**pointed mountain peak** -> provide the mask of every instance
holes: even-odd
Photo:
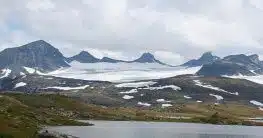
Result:
[[[184,66],[193,67],[197,66],[201,66],[205,64],[209,64],[214,62],[215,61],[220,60],[220,57],[215,56],[211,53],[213,52],[206,52],[198,59],[194,59],[187,62],[182,65]]]
[[[212,52],[206,52],[197,60],[201,60],[206,62],[207,61],[212,61],[220,59],[219,57],[213,55]]]
[[[151,63],[156,62],[156,60],[153,54],[152,54],[148,52],[144,53],[141,55],[142,56],[137,59],[133,61],[135,62],[144,63]]]
[[[85,51],[81,51],[80,53],[74,56],[67,59],[68,63],[69,62],[75,61],[74,60],[79,62],[82,63],[94,63],[99,62],[99,59],[90,54],[89,52]]]
[[[89,52],[85,51],[81,51],[78,55],[81,55],[86,56],[84,55],[88,56],[92,56]]]
[[[30,43],[26,44],[26,45],[31,46],[42,46],[51,45],[49,43],[43,40],[38,40],[34,41]],[[24,46],[25,46],[25,45],[24,45]]]

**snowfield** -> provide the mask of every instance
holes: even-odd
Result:
[[[14,87],[15,88],[22,87],[26,85],[27,85],[27,84],[23,82],[21,82],[17,83]]]
[[[87,80],[95,80],[115,82],[127,82],[139,80],[155,79],[171,77],[179,75],[188,74],[194,74],[202,67],[185,68],[187,67],[171,67],[162,65],[155,63],[81,63],[74,61],[70,63],[71,67],[67,68],[62,68],[52,72],[45,74],[48,75],[54,76],[58,77],[71,78]]]
[[[84,85],[86,86],[72,87],[62,87],[56,86],[44,88],[45,89],[52,89],[65,90],[74,90],[85,89],[90,86],[88,85]]]
[[[233,95],[239,95],[239,93],[237,92],[231,92],[221,89],[221,88],[210,85],[203,83],[199,80],[194,80],[195,85],[205,88],[206,88],[218,91],[226,93]]]

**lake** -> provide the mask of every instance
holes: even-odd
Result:
[[[263,127],[245,126],[236,126],[218,125],[202,124],[180,123],[155,122],[146,122],[124,121],[88,121],[96,125],[92,126],[72,126],[52,127],[48,128],[48,130],[71,135],[76,136],[82,138],[263,138]]]

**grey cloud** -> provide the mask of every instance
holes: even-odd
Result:
[[[44,39],[58,47],[61,51],[67,55],[71,55],[83,50],[95,49],[105,51],[100,54],[124,58],[126,55],[131,58],[138,56],[138,52],[149,51],[154,53],[159,51],[158,57],[162,58],[160,53],[171,52],[163,57],[164,60],[171,61],[167,56],[174,58],[173,63],[178,64],[188,59],[197,57],[202,53],[206,51],[213,51],[221,56],[231,53],[257,53],[263,55],[262,46],[263,28],[261,27],[263,23],[263,3],[259,0],[189,0],[116,0],[112,1],[104,0],[10,0],[6,1],[0,1],[0,49],[8,47],[20,45],[35,39]]]

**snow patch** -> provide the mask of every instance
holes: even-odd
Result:
[[[197,100],[196,102],[198,103],[202,103],[204,101]]]
[[[16,84],[14,88],[22,87],[26,85],[27,85],[27,84],[23,82],[20,82]]]
[[[171,105],[173,104],[162,104],[162,108],[169,107],[173,106]]]
[[[184,98],[187,99],[192,99],[192,97],[188,96],[185,95]]]
[[[255,100],[251,100],[250,103],[256,105],[256,106],[260,106],[263,107],[263,103],[259,102]]]
[[[139,91],[136,89],[131,89],[131,90],[123,92],[119,92],[122,94],[126,94],[137,93]]]
[[[1,79],[9,76],[12,71],[13,70],[7,69],[2,69],[2,74],[1,72],[2,76],[0,78]]]
[[[74,90],[85,89],[90,86],[88,85],[84,85],[86,86],[72,87],[62,87],[56,86],[44,88],[45,89],[52,89],[65,90]]]
[[[210,85],[208,85],[204,83],[203,83],[199,80],[193,80],[195,84],[196,85],[201,87],[210,89],[222,92],[227,93],[233,95],[239,95],[239,93],[237,92],[231,92],[221,89],[221,88]]]
[[[158,99],[155,101],[162,103],[168,103],[172,101],[168,101],[164,99]]]
[[[222,96],[213,94],[209,94],[209,95],[214,97],[218,100],[223,100],[224,98]]]
[[[135,96],[126,95],[125,94],[122,98],[127,100],[135,98],[133,97]]]
[[[147,106],[148,107],[152,105],[148,103],[139,102],[136,104],[143,106]]]
[[[143,88],[143,89],[156,90],[160,90],[170,88],[176,91],[179,90],[181,90],[181,88],[177,86],[173,85],[166,85],[166,86],[152,87]]]
[[[157,83],[152,81],[149,81],[145,82],[136,82],[126,83],[122,83],[114,86],[119,88],[124,87],[136,88],[143,87],[148,87]]]
[[[20,75],[23,76],[26,74],[22,72],[21,73],[20,71]]]
[[[35,69],[28,67],[24,67],[26,66],[22,67],[30,74],[37,73],[35,74],[42,75],[47,75]]]

